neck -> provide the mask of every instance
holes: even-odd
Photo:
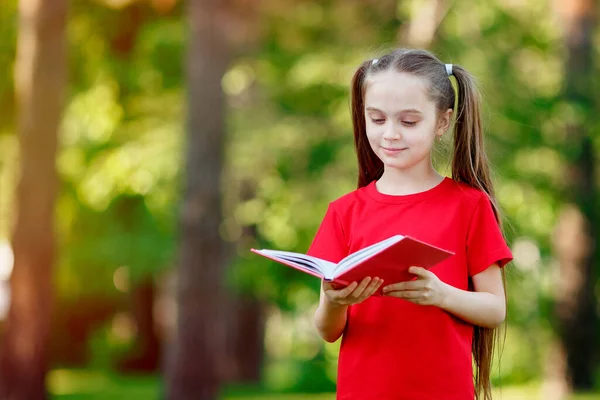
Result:
[[[382,176],[376,183],[378,191],[384,194],[395,195],[405,195],[422,192],[431,189],[440,183],[445,178],[436,171],[431,163],[427,163],[422,166],[417,165],[410,169],[406,170],[391,168],[384,166],[384,171]]]

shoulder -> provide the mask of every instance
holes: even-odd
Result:
[[[475,216],[481,213],[489,213],[495,216],[495,207],[489,195],[484,191],[464,183],[450,179],[450,184],[444,194],[437,199],[441,207],[440,210],[450,210],[461,219],[466,222],[472,221]]]
[[[344,214],[358,206],[367,202],[369,197],[366,194],[367,187],[361,187],[342,196],[334,200],[329,203],[329,208],[333,211],[340,214]]]
[[[468,206],[475,208],[476,207],[483,202],[490,201],[489,195],[484,191],[480,189],[476,188],[464,183],[451,180],[452,184],[450,186],[449,195],[453,198]]]
[[[495,203],[486,192],[480,189],[476,188],[464,183],[453,182],[455,195],[459,198],[457,210],[460,210],[460,214],[469,228],[482,221],[486,224],[501,225],[501,221],[498,220],[499,216],[499,211]]]

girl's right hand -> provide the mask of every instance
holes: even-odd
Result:
[[[337,290],[334,284],[330,282],[322,281],[322,288],[328,301],[333,304],[341,306],[351,305],[361,303],[376,292],[380,288],[383,283],[383,280],[376,277],[373,279],[366,277],[360,283],[354,282],[344,288]]]

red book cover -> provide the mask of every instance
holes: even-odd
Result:
[[[385,248],[346,271],[336,275],[333,280],[338,283],[346,285],[355,281],[359,282],[365,277],[369,276],[373,278],[378,277],[384,280],[384,285],[390,284],[412,279],[416,276],[407,272],[411,266],[418,266],[426,269],[430,268],[454,254],[455,253],[428,244],[407,236],[404,238],[391,246]]]

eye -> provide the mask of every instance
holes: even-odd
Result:
[[[415,126],[417,123],[417,121],[402,121],[403,124],[410,127],[413,126]]]
[[[385,121],[385,119],[373,119],[372,117],[371,121],[376,124],[383,124]]]

